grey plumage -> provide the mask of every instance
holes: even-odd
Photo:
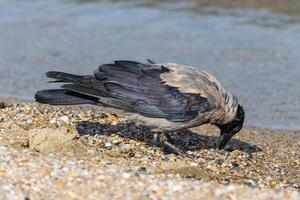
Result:
[[[43,90],[36,93],[35,97],[38,102],[57,105],[84,104],[96,104],[105,107],[110,107],[132,113],[136,113],[129,118],[129,120],[137,121],[149,127],[154,131],[161,132],[184,129],[208,123],[214,124],[220,127],[223,139],[219,148],[223,148],[229,141],[232,136],[242,128],[244,117],[244,112],[242,107],[238,103],[237,99],[230,93],[225,90],[217,79],[208,73],[189,66],[175,64],[171,63],[161,64],[157,64],[149,60],[149,63],[142,63],[131,61],[116,61],[112,64],[106,64],[101,66],[95,71],[93,75],[82,76],[74,75],[62,72],[47,72],[46,75],[56,81],[53,82],[63,82],[62,89],[56,90]]]

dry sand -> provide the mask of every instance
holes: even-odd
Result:
[[[114,114],[104,112],[94,107],[57,107],[37,104],[3,100],[0,107],[0,199],[221,199],[253,199],[254,195],[256,199],[300,199],[300,131],[279,131],[246,127],[232,141],[225,151],[215,149],[218,142],[218,129],[211,126],[205,126],[188,131],[176,132],[172,135],[177,147],[185,150],[192,158],[177,156],[160,147],[153,144],[152,136],[146,128],[122,123],[122,117]]]

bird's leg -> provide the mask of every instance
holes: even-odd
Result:
[[[172,144],[173,143],[172,139],[169,135],[168,133],[157,132],[155,133],[154,134],[154,141],[159,144],[162,144],[171,150],[172,150],[172,152],[176,154],[184,157],[186,156],[184,152]]]
[[[174,144],[174,142],[170,135],[168,134],[170,133],[165,132],[164,135],[166,137],[167,141],[171,143],[172,144]]]

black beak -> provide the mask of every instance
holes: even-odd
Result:
[[[220,138],[219,149],[220,151],[222,149],[228,144],[232,137],[230,134],[222,134]]]

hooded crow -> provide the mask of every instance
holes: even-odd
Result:
[[[215,125],[220,128],[220,138],[219,149],[223,149],[234,135],[242,128],[245,114],[242,106],[238,103],[237,98],[223,88],[219,81],[213,76],[208,73],[189,66],[172,63],[158,64],[148,60],[149,63],[143,63],[132,61],[120,60],[110,64],[106,64],[102,65],[91,75],[84,76],[54,71],[50,71],[46,73],[47,77],[54,79],[54,82],[62,82],[61,89],[40,90],[34,95],[37,102],[55,105],[92,104],[121,110],[132,114],[127,120],[141,123],[152,130],[157,141],[166,145],[178,154],[182,154],[182,152],[172,144],[171,138],[168,134],[169,132],[186,129],[202,125],[208,123]]]

